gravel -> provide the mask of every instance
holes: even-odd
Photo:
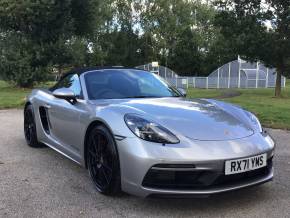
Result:
[[[276,141],[277,145],[274,161],[275,171],[275,181],[260,186],[229,193],[213,196],[208,198],[186,199],[143,199],[125,194],[119,197],[106,197],[96,192],[89,178],[87,171],[68,159],[49,148],[34,149],[27,146],[23,134],[23,112],[19,110],[1,110],[0,115],[0,217],[108,217],[290,217],[290,132],[269,129],[270,133]]]

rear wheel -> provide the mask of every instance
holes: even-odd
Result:
[[[33,110],[32,105],[29,105],[25,108],[24,113],[24,132],[26,141],[29,146],[34,147],[40,147],[44,146],[42,144],[38,142],[37,137],[36,127],[35,123],[35,119]]]
[[[96,188],[100,193],[107,195],[116,195],[121,192],[120,183],[120,174],[119,161],[118,154],[115,142],[112,135],[108,129],[105,126],[101,125],[93,128],[90,133],[88,140],[87,155],[87,164],[89,173]]]

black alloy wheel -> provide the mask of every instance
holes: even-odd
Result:
[[[97,190],[101,193],[107,195],[115,195],[120,193],[120,175],[119,160],[115,142],[113,137],[109,130],[105,126],[101,125],[99,126],[95,126],[90,133],[88,141],[87,154],[87,164],[89,173]]]
[[[29,105],[25,108],[24,113],[24,132],[26,141],[29,146],[34,147],[42,147],[43,145],[38,142],[37,137],[36,126],[35,121],[34,114],[33,110],[32,105]]]

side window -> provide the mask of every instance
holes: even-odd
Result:
[[[51,90],[52,91],[59,88],[68,88],[72,90],[77,97],[82,98],[82,92],[79,77],[77,74],[69,74],[57,83]]]
[[[54,87],[51,88],[51,91],[53,91],[60,88],[69,88],[69,84],[71,77],[72,79],[73,74],[71,74],[67,75],[67,76],[63,78],[59,81],[57,83]]]
[[[76,96],[80,98],[82,95],[81,87],[79,77],[77,74],[74,74],[70,79],[70,86],[66,88],[69,88],[74,92]]]

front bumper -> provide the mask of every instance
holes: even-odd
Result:
[[[260,134],[256,134],[250,137],[242,139],[227,141],[207,141],[181,140],[181,144],[167,145],[163,146],[160,144],[148,142],[137,138],[127,138],[118,142],[118,148],[120,161],[122,190],[131,194],[143,197],[154,195],[180,195],[184,196],[197,195],[209,195],[243,188],[256,185],[270,181],[273,177],[272,159],[273,155],[274,147],[273,141],[267,136],[263,136]],[[228,179],[224,174],[224,164],[226,160],[247,157],[256,155],[266,153],[268,161],[267,168],[263,169],[261,173],[251,173],[240,179],[236,177],[233,181]],[[185,178],[181,172],[188,174],[193,173],[202,172],[202,177],[196,177],[200,184],[196,184],[194,179],[185,186],[177,186],[165,184],[154,184],[154,182],[148,183],[147,176],[150,171],[158,170],[171,172],[175,170],[171,168],[163,169],[161,167],[166,165],[178,167],[180,178]]]
[[[230,191],[252,186],[261,184],[271,180],[273,177],[272,159],[268,159],[268,166],[260,169],[238,174],[227,176],[218,172],[208,171],[201,171],[197,173],[202,175],[198,177],[192,176],[196,178],[192,180],[192,183],[186,183],[181,173],[179,177],[174,177],[182,181],[177,181],[174,185],[170,183],[160,183],[160,179],[150,183],[146,181],[147,175],[145,178],[142,185],[142,188],[154,196],[167,195],[207,195]],[[184,173],[190,175],[191,172],[184,171]]]

